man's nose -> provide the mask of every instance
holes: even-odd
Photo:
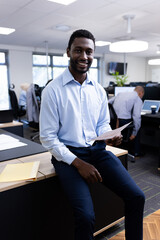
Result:
[[[87,59],[87,55],[85,51],[82,51],[81,54],[81,58],[86,59]]]

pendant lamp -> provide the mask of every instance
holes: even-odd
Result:
[[[128,40],[126,40],[114,42],[109,45],[109,49],[111,52],[124,53],[130,53],[144,51],[148,49],[148,43],[145,41],[143,41],[130,39]],[[127,32],[128,34],[131,33],[131,21],[134,17],[134,15],[126,15],[122,17],[126,20],[127,20]]]
[[[148,62],[149,65],[160,65],[160,59],[150,59]]]

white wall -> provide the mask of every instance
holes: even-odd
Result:
[[[145,81],[149,81],[156,82],[160,83],[160,66],[156,65],[155,66],[153,65],[148,65],[148,60],[150,59],[146,59],[146,64],[147,68],[146,66],[147,72],[146,78],[147,80]]]
[[[146,80],[146,59],[144,58],[128,56],[126,54],[125,58],[125,62],[129,63],[128,64],[127,68],[128,82],[126,83],[133,82],[138,82],[140,81],[145,82]],[[102,85],[105,87],[107,87],[110,81],[115,81],[113,76],[109,75],[108,72],[108,62],[114,61],[117,62],[124,62],[124,55],[122,54],[106,54],[103,56],[104,62],[103,67],[102,72],[103,70],[102,77],[103,75]]]
[[[20,85],[23,83],[32,83],[32,53],[31,51],[13,50],[9,50],[9,69],[10,83],[15,85],[15,89],[14,89],[17,94],[18,97],[21,91]]]

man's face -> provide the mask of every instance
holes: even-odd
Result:
[[[94,43],[91,39],[83,38],[75,38],[74,42],[72,44],[70,49],[67,49],[67,54],[69,58],[70,56],[70,70],[75,73],[79,73],[83,74],[87,72],[89,69],[92,63],[94,56]]]
[[[143,98],[144,94],[144,92],[140,91],[139,94],[138,94],[141,99]]]

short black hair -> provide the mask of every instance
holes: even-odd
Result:
[[[68,44],[68,49],[70,49],[73,42],[75,38],[80,38],[82,37],[87,38],[93,40],[94,44],[95,47],[95,39],[92,33],[87,30],[83,29],[79,29],[79,30],[74,31],[70,37]]]

